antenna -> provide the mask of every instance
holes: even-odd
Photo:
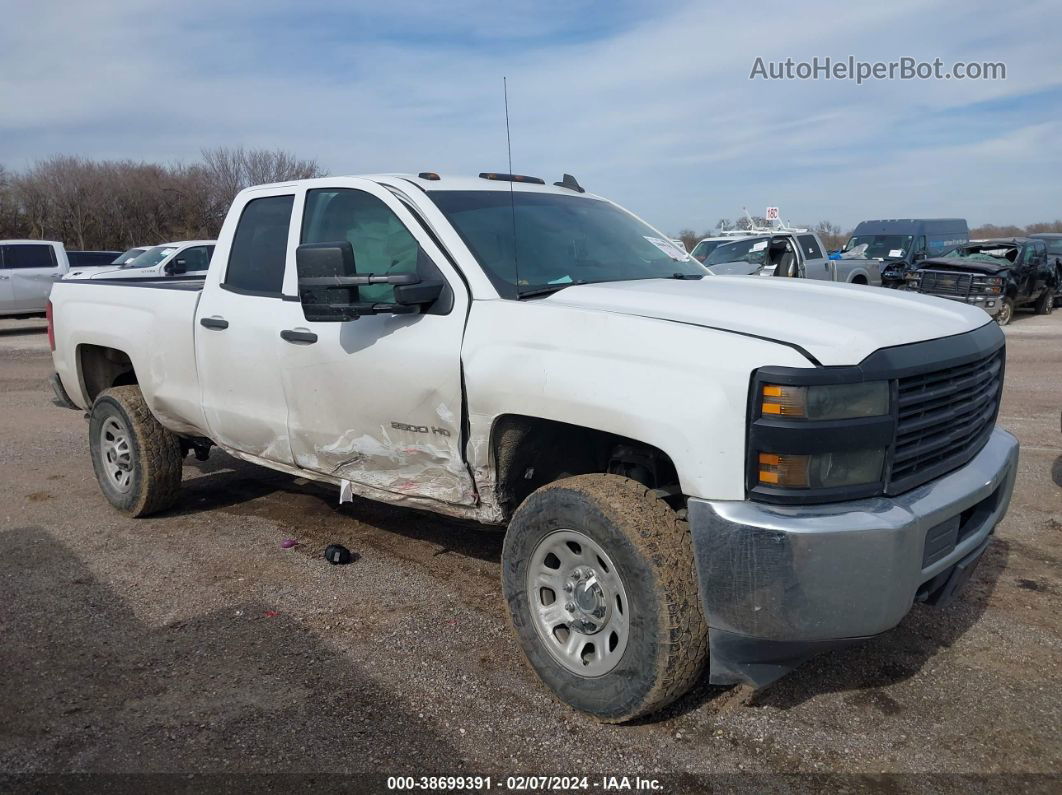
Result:
[[[513,183],[511,176],[513,174],[511,150],[511,141],[507,92],[507,78],[503,75],[503,87],[505,114],[507,145],[510,196],[512,223],[512,236],[515,284],[517,294],[519,298],[520,286],[518,267],[517,238],[517,231],[515,209],[515,201]]]

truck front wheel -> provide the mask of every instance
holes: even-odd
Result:
[[[533,492],[514,514],[503,547],[503,588],[514,627],[528,662],[540,678],[564,702],[605,722],[622,722],[657,711],[685,693],[700,676],[707,654],[707,630],[699,603],[691,540],[687,527],[669,507],[636,481],[613,475],[584,475],[553,482]]]
[[[103,494],[114,507],[135,517],[146,516],[168,508],[176,502],[181,480],[182,456],[178,437],[160,425],[150,411],[138,386],[120,386],[103,391],[93,403],[89,427],[90,449],[94,471]]]
[[[1008,297],[1003,299],[999,312],[996,317],[997,325],[1004,326],[1009,324],[1013,317],[1015,306],[1013,299]]]

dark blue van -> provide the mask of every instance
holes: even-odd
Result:
[[[882,260],[882,286],[897,287],[904,284],[904,274],[926,257],[940,256],[969,241],[969,229],[965,219],[892,219],[888,220],[868,220],[859,223],[842,250],[848,252],[866,245],[860,254],[865,258]]]

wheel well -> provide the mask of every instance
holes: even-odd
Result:
[[[668,455],[658,448],[623,436],[567,423],[520,415],[505,415],[497,419],[492,430],[491,447],[496,468],[498,502],[509,517],[530,493],[542,486],[559,479],[579,474],[608,473],[626,476],[660,492],[660,496],[679,504],[682,500],[676,468]]]
[[[133,366],[127,354],[115,348],[84,344],[78,347],[79,370],[84,392],[90,405],[103,390],[116,386],[137,384],[138,380]]]
[[[869,283],[867,279],[864,275],[860,274],[855,276],[852,280],[852,284],[860,284],[865,285]]]

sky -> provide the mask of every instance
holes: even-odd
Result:
[[[1023,224],[1062,217],[1062,2],[1046,2],[764,2],[742,5],[673,0],[393,1],[143,0],[0,0],[0,165],[17,170],[53,154],[169,162],[195,160],[203,148],[225,145],[284,149],[317,161],[330,174],[437,171],[448,175],[508,170],[502,78],[508,79],[513,171],[553,180],[572,172],[587,189],[615,200],[668,232],[709,230],[721,218],[736,219],[744,206],[758,216],[771,204],[793,223],[833,222],[846,229],[866,218],[965,217],[971,223]],[[1003,62],[1006,80],[750,80],[755,61],[809,61],[815,57],[867,61],[940,60],[947,71],[955,61]]]

